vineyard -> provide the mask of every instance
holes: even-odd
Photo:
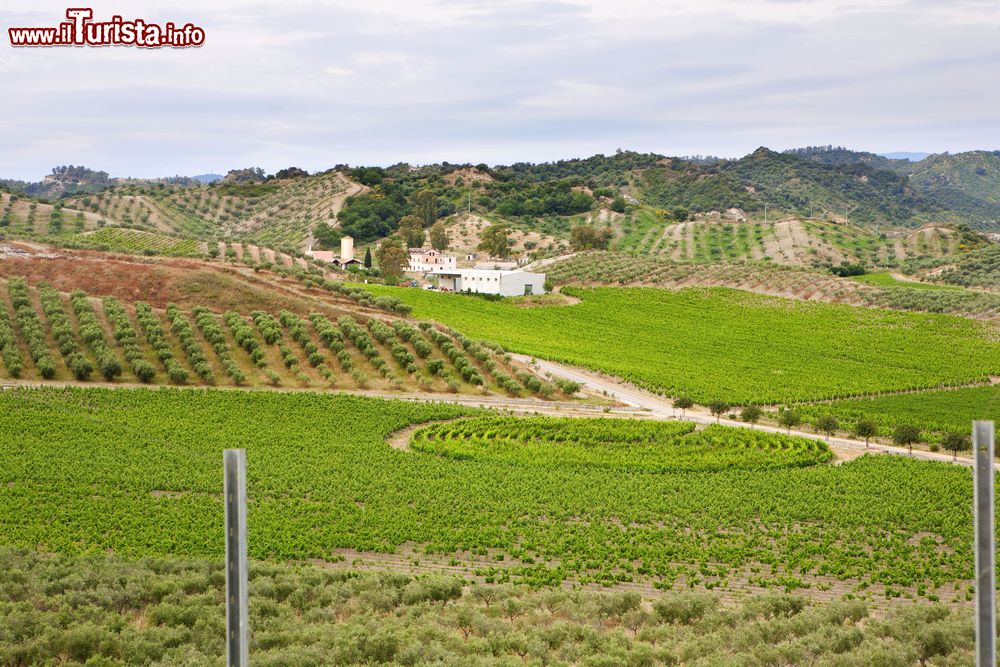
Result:
[[[104,227],[93,232],[76,236],[73,240],[79,245],[100,250],[107,250],[138,254],[155,254],[173,256],[199,256],[204,254],[202,247],[194,240],[178,238],[146,231],[117,227]]]
[[[397,296],[413,306],[415,316],[442,321],[472,337],[488,336],[514,351],[609,372],[657,392],[674,396],[685,395],[704,405],[715,399],[738,404],[768,404],[853,397],[887,392],[944,387],[987,381],[990,375],[1000,375],[1000,346],[986,323],[950,316],[852,308],[845,305],[794,301],[723,289],[686,289],[678,291],[643,288],[565,288],[562,292],[582,299],[577,305],[529,308],[456,295],[370,286],[373,293]]]
[[[455,332],[436,329],[428,322],[412,324],[403,320],[383,321],[373,317],[361,322],[348,314],[333,320],[318,311],[303,318],[289,311],[240,313],[231,309],[220,316],[203,305],[187,310],[171,303],[162,311],[145,302],[125,303],[113,297],[92,300],[80,289],[66,297],[44,281],[32,289],[22,278],[12,278],[0,292],[0,378],[35,380],[221,386],[363,389],[486,394],[550,398],[571,396],[576,390],[547,382],[513,363],[503,349],[467,338]]]
[[[415,544],[414,560],[449,557],[485,582],[524,581],[540,586],[562,582],[647,582],[664,589],[772,587],[823,592],[832,589],[878,598],[904,596],[965,602],[972,573],[969,474],[962,467],[891,457],[866,457],[838,466],[819,465],[777,469],[726,468],[716,472],[644,472],[609,465],[521,464],[483,459],[465,460],[393,449],[383,439],[410,423],[452,419],[464,413],[455,406],[393,402],[331,394],[163,389],[159,391],[49,388],[0,391],[0,458],[0,506],[7,545],[75,554],[111,551],[124,556],[170,555],[220,558],[223,546],[219,504],[221,450],[236,445],[248,449],[250,554],[253,558],[338,560],[344,547],[367,553],[390,553]],[[713,429],[710,437],[733,446],[750,431]]]
[[[826,445],[814,440],[753,431],[749,433],[713,425],[697,433],[693,422],[652,422],[604,419],[592,420],[545,418],[482,417],[469,420],[426,427],[416,432],[410,444],[413,449],[454,459],[530,465],[606,467],[637,472],[702,472],[741,469],[762,469],[815,465],[829,460],[833,455]]]

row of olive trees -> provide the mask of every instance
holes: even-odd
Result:
[[[869,419],[860,419],[852,423],[843,424],[833,414],[822,414],[810,423],[816,432],[825,433],[828,439],[838,432],[844,431],[859,439],[863,439],[867,448],[872,438],[876,437],[879,432],[878,424]],[[907,424],[902,424],[895,427],[891,435],[892,444],[906,447],[911,455],[913,446],[922,441],[924,434],[918,426]],[[953,460],[958,453],[972,450],[970,435],[947,431],[942,437],[940,447],[953,453]],[[794,408],[784,408],[779,410],[776,416],[776,422],[790,433],[791,429],[803,425],[803,418]],[[736,417],[745,423],[756,424],[764,417],[764,410],[754,405],[743,407]],[[721,416],[732,410],[732,405],[720,400],[712,400],[705,405],[719,423]],[[686,411],[696,405],[690,397],[681,396],[674,399],[672,403],[675,409],[681,410],[682,416],[686,416]]]

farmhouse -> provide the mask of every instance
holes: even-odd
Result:
[[[409,260],[408,271],[425,273],[440,270],[452,270],[456,268],[456,259],[454,256],[446,255],[434,249],[416,248],[411,248],[409,251]]]
[[[328,251],[310,250],[305,253],[312,258],[341,266],[358,265],[362,263],[354,257],[354,248],[353,237],[347,236],[341,237],[341,251],[339,256],[335,256],[333,251]]]
[[[545,275],[519,270],[460,269],[436,271],[432,274],[439,276],[439,286],[444,291],[483,293],[505,296],[516,296],[545,293]]]

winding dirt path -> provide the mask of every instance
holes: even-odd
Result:
[[[718,423],[724,425],[774,433],[789,433],[797,436],[826,442],[841,460],[855,458],[865,453],[878,453],[907,456],[924,460],[953,463],[971,466],[971,459],[960,457],[954,461],[951,454],[914,450],[911,455],[906,448],[873,443],[868,446],[862,441],[839,437],[825,437],[819,434],[798,430],[787,431],[783,428],[762,424],[751,424],[725,418],[717,419],[702,409],[690,409],[678,415],[671,401],[662,397],[613,377],[555,362],[539,359],[524,355],[514,354],[513,358],[523,363],[533,363],[540,372],[571,380],[593,391],[626,404],[649,412],[649,418],[660,420],[680,419],[702,424]]]

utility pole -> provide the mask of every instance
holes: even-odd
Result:
[[[246,449],[226,449],[224,453],[224,484],[226,567],[226,621],[227,667],[248,667],[248,594],[246,506]]]
[[[976,638],[976,667],[993,667],[996,663],[995,575],[994,502],[994,423],[990,421],[974,421],[973,426],[974,473],[974,515]]]
[[[768,221],[768,204],[765,200],[764,204],[765,212],[764,210],[765,217],[764,221],[766,225]]]

